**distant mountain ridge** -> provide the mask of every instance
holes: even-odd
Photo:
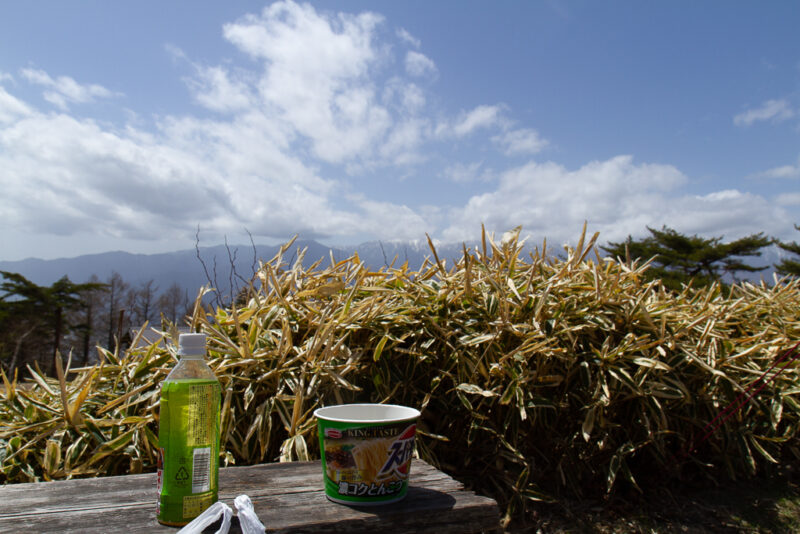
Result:
[[[280,246],[256,245],[254,250],[253,245],[219,245],[157,254],[136,254],[120,251],[49,260],[35,258],[13,261],[0,261],[0,270],[19,273],[38,285],[50,285],[65,275],[74,283],[85,283],[94,274],[102,281],[107,281],[115,271],[128,283],[135,286],[152,280],[160,292],[175,284],[188,290],[190,295],[211,280],[216,281],[217,289],[225,295],[235,283],[234,272],[248,279],[253,273],[253,267],[261,260],[268,261],[278,253]],[[421,266],[425,258],[433,256],[427,243],[367,242],[351,247],[330,247],[312,240],[297,240],[285,254],[286,261],[295,261],[298,250],[306,249],[303,265],[309,266],[322,257],[324,266],[329,264],[331,255],[338,262],[358,253],[360,260],[373,270],[391,264],[396,257],[395,267],[407,261],[413,270]],[[453,259],[462,255],[461,245],[443,245],[437,248],[437,254],[450,265]]]
[[[74,283],[87,282],[93,274],[101,281],[107,281],[115,271],[133,287],[153,280],[158,292],[163,291],[175,284],[187,290],[192,295],[211,280],[216,281],[217,289],[224,295],[230,294],[231,286],[235,286],[233,265],[237,274],[248,279],[253,273],[253,267],[259,259],[267,261],[274,257],[281,246],[256,245],[255,253],[252,245],[220,245],[158,254],[136,254],[120,251],[49,260],[29,259],[14,261],[0,261],[0,270],[19,273],[38,285],[49,285],[66,275]],[[408,261],[410,269],[418,269],[426,258],[433,258],[428,243],[418,242],[371,241],[350,247],[330,247],[312,240],[297,240],[285,254],[286,261],[294,262],[298,250],[307,249],[303,264],[309,266],[321,258],[324,266],[329,265],[331,254],[337,262],[352,256],[356,251],[361,261],[373,271],[393,263],[397,267]],[[748,264],[770,266],[766,270],[743,277],[756,282],[762,278],[771,284],[774,267],[786,253],[775,246],[764,248],[762,257],[748,258]],[[462,244],[436,244],[437,255],[450,266],[463,256]]]

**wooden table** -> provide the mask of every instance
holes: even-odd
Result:
[[[494,500],[464,490],[461,484],[421,460],[413,460],[409,489],[405,499],[396,503],[378,506],[354,507],[332,503],[324,495],[320,462],[282,463],[220,469],[220,499],[234,509],[233,499],[240,494],[249,494],[257,514],[268,532],[305,533],[327,532],[370,533],[382,530],[388,534],[426,532],[449,533],[472,533],[496,531],[499,526],[499,510]],[[146,474],[0,486],[0,532],[122,533],[176,533],[178,528],[162,526],[156,520],[156,474]],[[241,532],[235,516],[230,533]]]

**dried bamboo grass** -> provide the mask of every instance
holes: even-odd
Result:
[[[416,272],[403,265],[369,272],[356,256],[324,267],[320,261],[304,269],[302,250],[290,266],[284,259],[290,244],[260,268],[253,288],[229,309],[205,310],[199,297],[190,325],[209,335],[209,360],[223,386],[222,437],[225,464],[301,460],[318,457],[313,409],[321,405],[350,402],[392,402],[422,408],[418,453],[429,461],[501,500],[509,515],[523,512],[528,503],[561,494],[590,495],[612,491],[621,484],[646,489],[649,477],[674,476],[696,468],[716,477],[722,468],[734,476],[753,473],[762,466],[799,456],[800,374],[796,361],[688,456],[683,454],[698,432],[798,339],[800,282],[790,279],[763,284],[671,292],[641,276],[647,266],[603,259],[593,254],[596,235],[556,258],[537,251],[524,257],[517,228],[497,243],[483,233],[480,247],[449,263],[431,247],[433,259]],[[32,369],[29,390],[2,374],[5,401],[0,408],[0,476],[5,483],[134,472],[155,468],[158,387],[176,359],[171,344],[155,344],[119,354],[101,350],[101,363],[93,368],[63,370],[63,379],[53,380]]]

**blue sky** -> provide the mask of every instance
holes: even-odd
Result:
[[[646,234],[646,227],[670,226],[685,233],[734,238],[757,232],[797,241],[800,206],[800,4],[793,2],[369,2],[63,2],[8,2],[0,26],[0,260],[65,257],[117,249],[146,253],[192,248],[199,224],[202,244],[255,240],[276,243],[297,234],[332,244],[353,244],[367,240],[424,240],[426,232],[438,241],[476,243],[482,223],[498,234],[520,225],[533,243],[575,241],[585,220],[603,243]]]

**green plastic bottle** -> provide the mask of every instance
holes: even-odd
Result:
[[[158,479],[159,497],[157,519],[162,524],[177,526],[185,525],[218,500],[218,482],[220,427],[220,409],[221,387],[213,372],[205,362],[205,334],[181,334],[179,338],[179,362],[163,382],[159,408],[159,456]]]

